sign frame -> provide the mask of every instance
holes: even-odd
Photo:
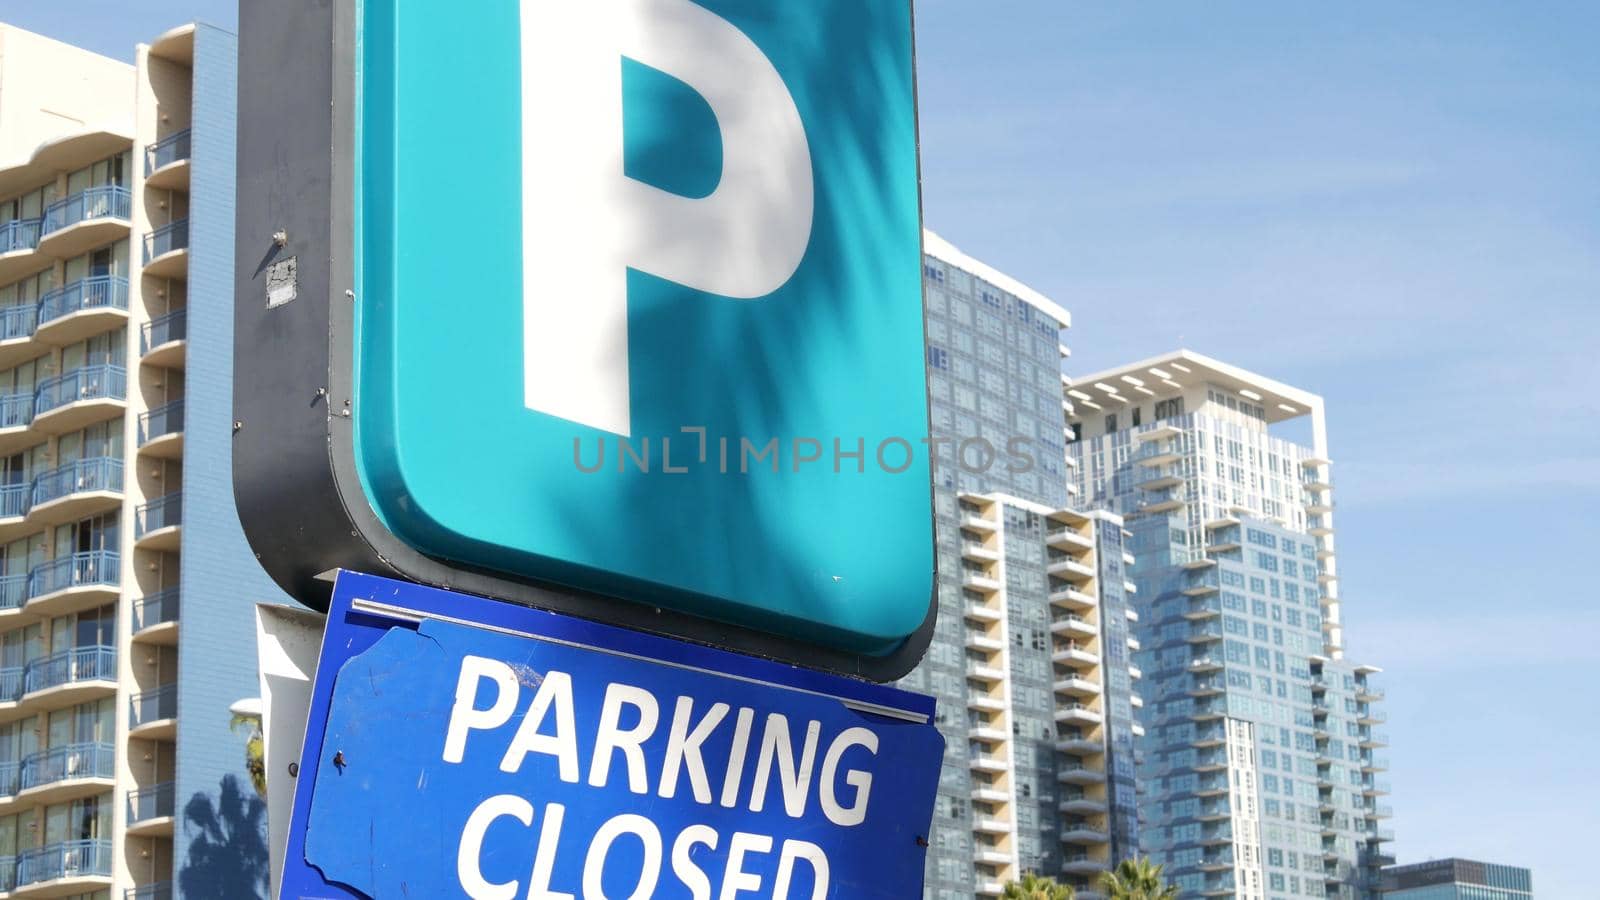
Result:
[[[247,537],[262,567],[290,594],[313,609],[326,610],[335,569],[363,570],[881,682],[893,681],[914,669],[931,641],[938,609],[936,571],[931,571],[927,611],[920,625],[899,647],[880,656],[856,653],[612,596],[578,590],[430,557],[393,535],[368,503],[357,466],[352,411],[354,389],[356,208],[357,53],[359,0],[286,0],[270,5],[241,3],[239,33],[235,343],[233,474],[236,500]],[[931,515],[927,526],[929,547],[935,540]]]
[[[350,571],[338,571],[311,686],[308,722],[296,769],[269,772],[269,780],[292,776],[294,785],[291,817],[281,865],[273,889],[282,897],[330,898],[360,896],[329,880],[306,859],[306,831],[312,815],[313,790],[321,767],[345,764],[324,741],[338,675],[346,662],[372,648],[392,628],[414,628],[428,619],[642,658],[670,666],[701,670],[738,681],[762,683],[800,693],[826,696],[858,711],[935,728],[935,698],[926,695],[757,658],[493,600],[459,594]]]

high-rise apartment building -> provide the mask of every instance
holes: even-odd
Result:
[[[1124,515],[1135,562],[1137,662],[1145,677],[1140,777],[1144,848],[1188,896],[1286,899],[1308,897],[1367,898],[1377,896],[1379,868],[1388,862],[1384,770],[1381,691],[1371,679],[1379,670],[1345,660],[1331,487],[1322,398],[1198,354],[1179,352],[1074,380],[1074,440],[1070,446],[1083,504]]]
[[[280,598],[248,551],[233,507],[230,466],[236,40],[208,26],[182,26],[136,48],[132,66],[0,24],[0,897],[164,898],[265,896],[262,809],[244,765],[244,735],[230,729],[230,704],[255,694],[252,602]]]
[[[1454,858],[1388,867],[1382,872],[1382,897],[1386,900],[1533,900],[1531,871],[1525,868]]]
[[[1125,532],[1118,514],[1076,512],[1065,447],[1066,417],[1073,405],[1063,395],[1061,334],[1071,319],[1056,303],[928,234],[925,245],[926,329],[934,453],[939,612],[937,630],[925,660],[901,685],[937,696],[939,723],[947,744],[929,850],[925,896],[933,900],[1000,896],[1006,883],[1030,871],[1057,877],[1093,898],[1100,873],[1139,850],[1139,827],[1134,779],[1134,678]]]

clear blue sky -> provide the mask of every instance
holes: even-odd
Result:
[[[1600,51],[1600,5],[1575,3],[1111,4],[1051,0],[922,0],[918,6],[927,222],[963,248],[1043,290],[1074,310],[1071,371],[1080,373],[1184,345],[1326,395],[1339,505],[1342,582],[1352,655],[1387,668],[1397,853],[1403,862],[1454,854],[1532,866],[1541,898],[1594,897],[1591,854],[1600,835],[1600,649],[1591,560],[1600,530]],[[172,24],[197,18],[232,27],[231,2],[8,0],[0,19],[120,57]]]

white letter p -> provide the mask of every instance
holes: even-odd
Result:
[[[810,242],[815,190],[809,147],[795,102],[772,63],[750,39],[727,21],[688,0],[521,0],[525,405],[530,409],[620,435],[631,435],[626,280],[628,267],[702,291],[735,299],[754,299],[776,291],[794,275]],[[700,199],[684,198],[623,175],[623,56],[667,73],[699,92],[715,115],[723,142],[723,174],[713,194]]]

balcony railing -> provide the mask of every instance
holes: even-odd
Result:
[[[128,189],[119,185],[102,185],[84,190],[49,205],[46,210],[41,228],[41,237],[82,222],[105,218],[130,219],[131,194]]]
[[[32,392],[21,394],[12,394],[0,396],[0,428],[10,428],[25,427],[31,424],[34,416],[36,393]]]
[[[122,900],[174,900],[174,886],[172,882],[160,882],[126,889]]]
[[[124,464],[121,459],[106,457],[93,457],[72,462],[38,476],[32,486],[32,506],[38,506],[76,493],[93,492],[122,492],[124,482]]]
[[[133,606],[132,632],[137,633],[155,625],[178,621],[179,615],[179,588],[174,586],[159,591],[135,602]]]
[[[95,742],[74,744],[53,748],[33,754],[23,759],[20,768],[19,789],[25,790],[67,780],[90,778],[113,779],[115,772],[115,746],[110,743]]]
[[[141,538],[154,531],[181,524],[182,516],[182,492],[170,493],[136,508],[136,538]]]
[[[120,556],[116,551],[99,550],[78,552],[66,557],[59,558],[36,566],[29,574],[29,595],[32,599],[75,587],[102,586],[116,587],[120,582]]]
[[[141,355],[149,353],[151,349],[173,341],[186,339],[186,308],[181,308],[152,319],[141,327]]]
[[[117,365],[102,364],[82,367],[39,383],[35,400],[35,416],[80,400],[107,399],[122,400],[126,398],[126,368]]]
[[[42,218],[30,218],[13,220],[0,225],[0,254],[32,249],[36,247],[41,234]]]
[[[0,702],[16,702],[22,696],[26,672],[26,666],[16,666],[0,669]]]
[[[18,887],[36,883],[73,877],[94,876],[110,877],[112,861],[112,841],[103,839],[93,839],[62,842],[23,852],[19,855],[15,881]]]
[[[130,698],[129,715],[129,728],[136,728],[154,722],[176,718],[178,697],[176,684],[170,684],[154,690],[134,695]]]
[[[175,812],[175,785],[172,781],[146,788],[128,792],[128,824],[133,825],[153,819],[172,817]]]
[[[19,789],[19,779],[22,762],[18,760],[0,761],[0,796],[7,797],[14,796]]]
[[[173,163],[191,158],[191,130],[185,129],[173,133],[146,148],[145,155],[145,173],[147,177],[152,173]]]
[[[187,248],[189,241],[189,224],[187,218],[170,223],[147,234],[144,238],[144,259],[145,263],[173,251]]]
[[[116,648],[108,646],[87,646],[64,651],[36,660],[25,667],[24,689],[26,693],[87,681],[116,681]]]
[[[0,576],[0,611],[13,611],[21,608],[26,602],[28,595],[28,586],[29,576],[26,572]]]
[[[0,856],[0,892],[8,892],[16,888],[17,860],[16,856]]]
[[[38,310],[36,303],[25,303],[0,308],[0,341],[6,340],[25,339],[33,335],[37,321]]]
[[[0,485],[0,519],[25,516],[30,506],[32,491],[32,484],[24,483]]]
[[[128,280],[112,275],[99,275],[78,280],[49,292],[42,296],[37,308],[37,324],[41,326],[64,316],[90,309],[107,309],[126,310],[128,306]]]
[[[184,404],[181,399],[160,406],[140,415],[138,421],[138,443],[141,447],[158,438],[182,431],[184,426]]]

